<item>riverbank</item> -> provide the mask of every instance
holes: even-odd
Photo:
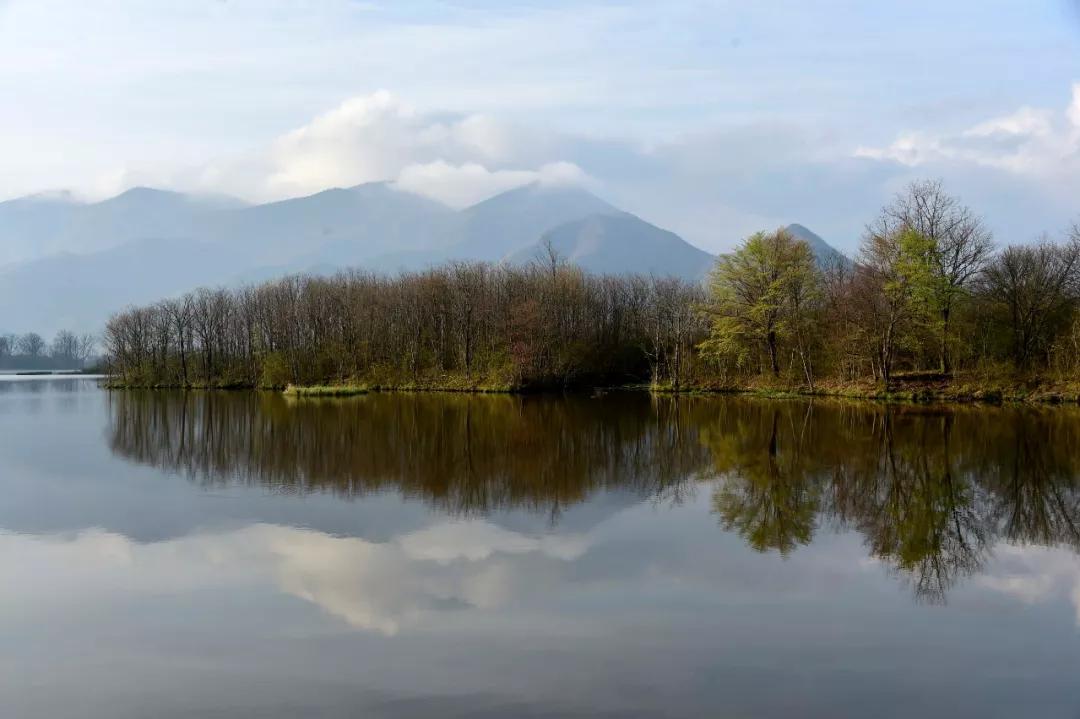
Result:
[[[606,385],[582,384],[558,387],[523,386],[504,381],[493,382],[490,378],[468,378],[452,375],[394,382],[372,382],[355,380],[315,385],[289,385],[285,387],[260,387],[239,383],[229,383],[149,386],[112,381],[103,384],[108,389],[256,390],[282,392],[289,397],[345,397],[377,392],[443,392],[489,394],[531,394],[542,392],[602,393],[612,391],[646,391],[658,394],[697,395],[737,394],[771,398],[830,397],[892,402],[937,403],[1028,403],[1049,404],[1080,403],[1080,380],[1056,379],[1041,377],[990,377],[960,374],[950,377],[932,373],[908,373],[895,376],[887,389],[883,383],[870,380],[841,381],[824,380],[811,387],[758,378],[746,379],[737,383],[700,381],[683,384],[677,389],[670,385],[648,384],[628,384]]]
[[[116,390],[135,389],[176,390],[252,390],[281,392],[290,397],[326,397],[360,395],[372,392],[452,392],[475,393],[526,393],[554,389],[528,386],[512,382],[503,377],[495,375],[479,375],[471,377],[451,373],[425,375],[421,377],[409,378],[378,373],[367,376],[311,385],[300,384],[270,385],[239,381],[219,380],[211,382],[165,383],[149,383],[112,378],[103,383],[104,388]]]
[[[372,386],[346,383],[339,384],[308,386],[289,385],[283,391],[283,395],[291,397],[340,397],[361,395],[373,392],[447,392],[489,394],[524,394],[526,389],[509,386],[503,387],[495,387],[479,385],[460,385],[444,386],[425,384],[414,384],[387,386]]]
[[[883,382],[866,379],[849,381],[823,380],[811,387],[759,378],[744,380],[737,383],[699,382],[681,386],[677,390],[670,386],[650,386],[651,391],[662,393],[697,394],[741,394],[776,398],[799,397],[833,397],[897,402],[936,403],[1040,403],[1047,404],[1080,403],[1080,379],[1055,379],[1043,377],[993,377],[971,374],[943,375],[936,373],[917,372],[895,375],[887,388]]]

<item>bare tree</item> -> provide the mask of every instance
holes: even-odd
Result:
[[[83,367],[94,354],[95,349],[97,346],[97,340],[93,334],[85,333],[77,337],[76,351],[74,356],[79,367]]]
[[[44,355],[46,344],[45,340],[38,333],[30,332],[19,337],[17,344],[17,349],[18,353],[30,358],[37,359]]]
[[[78,338],[73,332],[66,330],[62,330],[55,335],[50,346],[49,354],[55,360],[71,363],[75,363],[79,343]]]
[[[982,291],[985,298],[999,307],[1006,316],[1011,336],[1011,353],[1018,366],[1027,369],[1038,354],[1049,352],[1057,334],[1067,327],[1080,297],[1080,242],[1074,237],[1065,243],[1056,244],[1045,238],[1033,245],[1013,245],[1001,252],[983,273]]]
[[[974,280],[990,258],[993,250],[992,235],[975,213],[945,191],[941,182],[934,179],[910,183],[868,228],[868,236],[884,239],[906,228],[912,229],[932,244],[930,296],[938,316],[938,331],[940,370],[944,373],[951,372],[952,366],[949,346],[951,323],[957,303],[967,294]]]

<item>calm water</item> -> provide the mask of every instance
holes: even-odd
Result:
[[[105,393],[90,379],[0,379],[0,715],[6,718],[249,717],[1069,717],[1080,717],[1080,417],[1074,409],[885,408],[868,404],[784,402],[726,398],[658,400],[641,395],[572,398],[376,395],[344,400],[302,400],[253,394]]]

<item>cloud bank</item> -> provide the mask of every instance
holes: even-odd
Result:
[[[269,201],[380,180],[460,209],[506,190],[534,182],[583,186],[711,251],[726,249],[751,232],[792,222],[807,224],[841,248],[853,252],[866,221],[906,183],[922,177],[942,178],[949,189],[984,215],[1000,242],[1027,241],[1044,231],[1054,232],[1075,218],[1080,190],[1080,86],[1078,82],[1065,109],[1022,107],[1009,114],[986,118],[956,132],[902,131],[890,142],[877,146],[781,123],[762,123],[676,137],[651,144],[535,128],[482,113],[468,114],[418,109],[387,90],[355,97],[245,154],[218,158],[205,164],[157,172],[137,169],[101,177],[98,194],[109,195],[138,183],[229,194],[256,201]]]

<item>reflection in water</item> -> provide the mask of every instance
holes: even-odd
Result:
[[[1071,450],[1080,440],[1080,415],[1070,410],[896,407],[841,403],[773,403],[743,401],[717,403],[703,433],[722,481],[713,503],[726,528],[737,530],[754,548],[791,552],[797,545],[809,543],[820,525],[860,531],[872,555],[911,578],[917,597],[939,601],[957,580],[979,571],[996,541],[1080,547],[1076,539],[1080,517],[1080,458]]]
[[[106,393],[85,382],[70,392],[61,384],[13,389],[0,396],[0,636],[0,687],[5,717],[355,716],[626,717],[769,716],[1075,716],[1079,700],[1080,571],[1075,448],[1080,414],[1072,409],[939,408],[614,394],[596,398],[387,395],[292,402],[271,394]],[[910,601],[911,589],[920,599],[950,601],[931,610]]]
[[[407,498],[419,498],[456,517],[483,515],[495,509],[517,508],[550,513],[553,518],[598,490],[620,490],[646,497],[677,490],[680,482],[707,465],[707,450],[686,429],[689,420],[684,407],[676,403],[650,404],[649,397],[626,394],[608,401],[530,397],[455,395],[375,395],[345,400],[287,400],[273,393],[153,393],[124,392],[110,394],[111,448],[122,457],[174,471],[210,485],[237,481],[265,485],[286,492],[328,491],[348,498],[393,489]]]
[[[135,542],[121,534],[92,529],[74,535],[28,536],[0,533],[0,551],[19,560],[0,567],[5,586],[22,585],[29,566],[43,588],[21,586],[19,600],[48,601],[48,594],[60,587],[89,601],[96,591],[108,597],[120,586],[128,595],[161,593],[165,587],[188,590],[264,580],[288,595],[309,602],[354,628],[391,636],[407,625],[417,624],[442,612],[472,608],[491,609],[506,605],[519,596],[535,597],[561,586],[562,566],[581,557],[587,546],[586,537],[553,535],[534,538],[478,520],[466,522],[444,522],[382,542],[335,536],[315,530],[269,524],[255,524],[237,529],[200,533],[149,544]]]
[[[477,517],[507,507],[547,513],[555,522],[563,510],[601,491],[623,491],[642,498],[677,500],[701,481],[710,480],[715,511],[724,529],[735,531],[757,550],[790,553],[824,528],[859,531],[871,555],[910,579],[918,598],[937,602],[958,580],[980,571],[997,541],[1080,548],[1080,459],[1072,449],[1080,445],[1080,413],[1071,410],[899,407],[865,403],[772,401],[737,398],[659,398],[620,393],[599,399],[452,395],[373,395],[347,400],[289,400],[267,394],[121,392],[110,395],[110,448],[124,458],[178,472],[207,485],[232,482],[260,484],[290,493],[327,492],[349,497],[390,490],[424,501],[453,517]]]

